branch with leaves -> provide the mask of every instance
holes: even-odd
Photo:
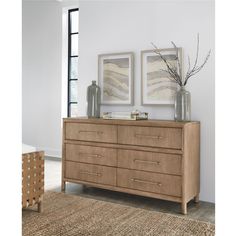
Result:
[[[153,43],[151,43],[154,48],[154,52],[159,56],[165,64],[167,68],[166,70],[161,70],[166,72],[169,74],[169,78],[175,82],[180,86],[185,86],[187,83],[190,77],[191,77],[198,73],[204,66],[207,62],[210,56],[211,52],[211,50],[210,49],[208,53],[205,58],[205,59],[201,65],[199,66],[197,65],[198,61],[199,53],[199,33],[197,36],[197,45],[196,56],[195,61],[192,68],[191,67],[191,63],[189,55],[188,58],[188,69],[186,74],[183,78],[181,63],[179,56],[179,50],[177,46],[176,46],[174,42],[171,42],[176,52],[176,56],[175,59],[177,63],[174,65],[169,62],[161,52],[161,50]]]

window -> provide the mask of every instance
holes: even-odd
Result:
[[[68,117],[71,117],[78,116],[78,34],[79,36],[78,29],[78,22],[79,24],[78,13],[79,9],[77,8],[75,9],[70,9],[68,12],[68,95],[67,102],[68,100],[67,113]]]

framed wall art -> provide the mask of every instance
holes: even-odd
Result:
[[[153,105],[164,104],[162,105],[168,104],[173,105],[174,103],[175,96],[177,89],[177,83],[170,78],[169,74],[165,71],[167,68],[160,56],[156,54],[153,50],[145,50],[141,52],[141,81],[142,105]],[[177,47],[177,53],[175,48],[168,48],[166,49],[160,49],[159,51],[172,66],[178,67],[176,56],[176,52],[179,58],[181,69],[182,67],[182,49]]]
[[[98,82],[101,89],[101,103],[108,105],[133,105],[133,84],[134,56],[132,52],[123,52],[125,53],[104,54],[98,55]]]

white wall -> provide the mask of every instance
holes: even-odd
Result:
[[[185,55],[189,54],[194,59],[196,44],[196,33],[200,32],[200,60],[204,57],[210,47],[213,51],[212,56],[203,70],[189,81],[188,88],[192,95],[192,119],[201,121],[201,200],[214,202],[215,196],[214,191],[215,175],[214,171],[215,167],[214,100],[214,4],[210,1],[177,1],[129,1],[80,1],[79,39],[80,62],[79,69],[79,107],[80,115],[86,115],[86,89],[92,80],[97,79],[97,55],[103,53],[129,51],[135,51],[135,106],[103,106],[102,111],[116,110],[120,111],[138,109],[149,112],[150,118],[163,119],[173,119],[174,109],[170,106],[149,106],[141,107],[140,86],[140,50],[151,49],[150,42],[155,42],[160,48],[171,47],[170,41],[172,40],[179,46],[184,47]],[[78,1],[70,1],[61,3],[57,1],[23,1],[23,52],[22,123],[23,142],[36,146],[46,151],[47,155],[60,156],[61,148],[61,93],[61,89],[62,8],[70,4],[74,4]]]
[[[23,56],[22,75],[22,135],[23,142],[35,146],[40,149],[45,150],[47,155],[60,156],[61,148],[61,58],[62,18],[61,3],[54,1],[23,1],[23,18],[22,22],[23,28],[23,45],[22,52]]]
[[[200,59],[203,59],[210,47],[213,51],[208,63],[203,70],[189,81],[188,88],[192,95],[192,119],[201,121],[201,189],[200,200],[215,202],[215,175],[214,171],[215,167],[214,138],[214,68],[214,3],[211,1],[180,1],[140,1],[139,2],[119,1],[110,2],[106,1],[80,1],[79,26],[79,95],[79,107],[80,115],[86,115],[86,89],[92,80],[97,80],[97,55],[103,53],[131,51],[135,52],[135,106],[103,106],[101,111],[120,111],[138,109],[149,112],[150,118],[163,119],[173,119],[174,109],[170,106],[149,106],[141,107],[140,86],[140,50],[152,49],[150,42],[154,42],[161,48],[171,47],[170,41],[174,41],[179,46],[184,47],[185,55],[188,54],[194,59],[196,46],[196,36],[199,31],[200,35]]]
[[[23,0],[22,11],[23,40],[22,55],[23,64],[22,67],[22,136],[23,142],[37,147],[37,148],[45,151],[46,155],[51,156],[61,157],[61,137],[62,117],[65,117],[67,112],[67,39],[67,32],[65,28],[62,32],[63,27],[62,23],[67,26],[67,15],[64,14],[68,9],[78,7],[78,0],[66,0],[62,1],[50,0],[43,1],[39,0]],[[62,81],[62,71],[64,77]],[[64,31],[66,34],[62,37]]]

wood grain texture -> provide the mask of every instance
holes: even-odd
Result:
[[[118,157],[117,166],[121,168],[125,168],[130,169],[147,171],[178,175],[181,175],[181,166],[182,162],[181,157],[180,155],[176,155],[163,153],[147,152],[142,151],[126,150],[120,150],[119,148],[118,153]]]
[[[200,126],[200,122],[181,122],[152,120],[144,121],[110,120],[78,118],[69,118],[64,119],[63,158],[63,164],[62,191],[65,187],[65,181],[79,183],[97,187],[146,196],[174,201],[182,203],[182,214],[187,214],[187,203],[194,198],[198,201],[199,191],[199,171],[200,165],[199,160]],[[104,156],[103,160],[99,156]]]
[[[116,184],[116,168],[97,165],[93,165],[89,164],[79,163],[68,161],[66,161],[66,165],[65,174],[66,178],[77,179],[83,180],[86,181],[93,183],[98,183],[107,185],[111,185],[115,186]]]
[[[65,175],[65,166],[66,152],[65,143],[66,131],[66,127],[65,123],[63,123],[62,134],[62,168],[61,172],[62,170],[61,174],[62,172],[61,186],[61,190],[64,191],[65,191],[65,179],[64,181]]]
[[[116,166],[117,164],[117,149],[98,147],[84,145],[70,144],[66,144],[65,148],[66,150],[66,160],[78,162],[94,164],[109,166]]]
[[[122,150],[127,150],[127,145],[120,144],[114,143],[109,143],[93,142],[77,140],[64,140],[64,143],[67,144],[73,144],[84,145],[88,145],[96,147],[114,148]],[[140,146],[134,145],[128,145],[128,149],[131,150],[143,151],[148,152],[154,152],[170,154],[177,154],[182,155],[183,153],[183,151],[178,149],[174,149],[155,147]]]
[[[140,171],[124,169],[117,168],[117,186],[122,187],[133,189],[141,190],[141,191],[157,193],[174,196],[179,197],[181,196],[181,177],[179,176],[167,175],[163,174]]]
[[[195,203],[199,203],[199,194],[198,194],[194,197],[194,201]]]
[[[99,125],[89,124],[71,123],[67,123],[66,126],[66,139],[79,140],[90,141],[101,142],[116,143],[117,141],[117,127],[113,125]]]
[[[94,183],[82,180],[76,179],[65,178],[65,181],[73,183],[82,184],[83,184],[88,187],[95,187],[103,189],[126,193],[143,196],[148,197],[165,200],[181,203],[182,202],[182,198],[180,197],[173,196],[156,193],[149,192],[137,190],[138,189],[132,189],[123,187],[107,185],[96,183]]]
[[[182,170],[184,174],[183,177],[183,188],[184,189],[183,196],[183,202],[187,202],[195,197],[199,195],[200,189],[200,125],[198,124],[189,124],[184,128],[183,133],[184,137],[184,141],[183,170]]]
[[[137,126],[156,127],[164,127],[171,128],[169,127],[178,128],[183,128],[186,124],[193,123],[199,123],[198,121],[184,122],[178,122],[171,120],[157,120],[153,119],[145,120],[139,120],[135,121],[131,120],[117,120],[119,119],[113,120],[106,120],[101,118],[95,119],[84,117],[72,117],[68,118],[64,118],[63,120],[65,123],[70,122],[76,123],[95,124],[114,125],[120,125]]]
[[[186,215],[187,213],[187,202],[182,202],[181,205],[181,210],[182,214]]]
[[[182,130],[178,128],[170,128],[148,127],[144,127],[136,126],[138,127],[128,126],[119,126],[118,129],[118,143],[123,144],[127,144],[143,146],[148,146],[159,147],[177,149],[181,149],[182,147]]]
[[[174,198],[174,200],[164,201],[170,196],[153,193],[143,192],[146,196],[141,195],[142,191],[134,190],[130,190],[133,192],[127,193],[130,189],[122,188],[117,188],[119,187],[92,183],[86,183],[82,180],[80,184],[78,180],[74,182],[70,179],[66,179],[66,194],[80,196],[87,198],[92,198],[98,200],[107,201],[111,201],[119,204],[132,206],[134,207],[147,209],[152,211],[163,212],[180,216],[181,206],[181,198]],[[45,191],[61,192],[61,160],[57,158],[45,157]],[[188,214],[183,217],[190,219],[194,219],[207,222],[215,223],[215,204],[207,202],[200,201],[196,204],[193,200],[188,203]],[[160,196],[164,197],[165,200],[161,200]],[[43,201],[45,206],[45,194]],[[150,196],[155,194],[155,197]]]

